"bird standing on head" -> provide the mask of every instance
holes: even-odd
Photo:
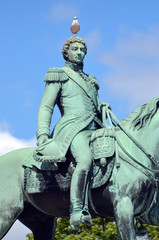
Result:
[[[71,29],[70,27],[72,33],[75,34],[77,34],[79,32],[80,28],[79,21],[78,23],[77,17],[74,17],[73,21],[71,25]]]

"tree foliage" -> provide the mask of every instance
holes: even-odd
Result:
[[[63,219],[61,218],[59,219],[58,220],[58,225],[57,227],[55,236],[56,240],[62,240],[60,239],[71,240],[77,240],[75,239],[84,240],[90,240],[101,239],[105,240],[114,239],[118,239],[117,233],[116,226],[113,222],[113,219],[105,219],[104,222],[104,226],[106,226],[106,228],[103,232],[102,220],[99,218],[93,220],[93,225],[91,226],[81,224],[77,230],[73,230],[69,228],[69,222],[67,219]]]
[[[28,240],[34,240],[33,235],[34,234],[30,233],[26,235],[27,239]]]
[[[146,225],[145,226],[147,229],[147,233],[148,239],[155,240],[159,240],[159,227],[158,226]]]
[[[65,218],[59,218],[56,230],[55,237],[56,240],[62,240],[60,239],[69,240],[97,240],[95,239],[102,240],[119,240],[118,236],[117,235],[117,230],[116,225],[113,218],[109,218],[103,219],[103,223],[101,218],[99,218],[93,219],[93,223],[92,226],[85,225],[81,224],[77,230],[74,230],[70,229],[69,224],[69,220]],[[147,235],[143,238],[140,239],[159,240],[159,227],[154,226],[150,225],[144,225],[147,229]],[[27,236],[27,240],[34,240],[33,236],[30,232]]]
[[[98,239],[105,240],[118,239],[116,225],[113,221],[114,221],[113,218],[111,218],[103,219],[103,223],[101,218],[93,219],[93,224],[90,226],[81,224],[77,230],[74,230],[70,229],[69,224],[69,220],[65,218],[60,218],[59,217],[55,235],[55,239],[58,240],[64,239],[65,240],[94,240]],[[31,234],[27,234],[27,240],[33,240],[33,235]],[[103,232],[103,224],[104,222],[104,228],[105,228]]]

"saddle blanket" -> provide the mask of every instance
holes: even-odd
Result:
[[[71,177],[73,172],[73,168],[71,163],[68,161],[62,163],[58,163],[58,170],[56,171],[51,170],[52,168],[52,163],[39,163],[33,159],[34,150],[29,156],[27,156],[23,163],[24,171],[24,190],[29,194],[46,192],[56,190],[54,189],[59,189],[63,191],[67,191],[70,189]],[[91,184],[92,188],[97,188],[103,185],[107,182],[111,175],[114,165],[114,161],[115,161],[114,157],[112,157],[107,159],[107,164],[104,166],[100,166],[100,161],[97,161],[97,160],[93,162],[93,171],[92,175]]]

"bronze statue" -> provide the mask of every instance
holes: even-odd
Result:
[[[71,194],[70,198],[71,202],[71,211],[70,224],[75,227],[81,223],[91,223],[91,216],[88,209],[88,190],[90,175],[90,171],[92,164],[92,155],[90,147],[90,141],[92,133],[97,129],[103,127],[101,120],[101,113],[102,105],[99,100],[98,93],[99,86],[95,77],[91,75],[88,75],[83,72],[83,61],[87,51],[86,43],[80,37],[71,37],[66,42],[63,47],[62,53],[65,60],[65,67],[61,68],[50,68],[47,73],[44,80],[46,82],[46,86],[43,98],[39,109],[38,116],[37,143],[39,147],[46,142],[47,147],[50,144],[52,162],[59,162],[64,159],[68,150],[70,150],[73,157],[74,157],[76,164],[71,183]],[[50,128],[52,114],[55,104],[57,104],[62,116],[60,120],[57,124],[52,134],[50,134]],[[41,151],[37,149],[38,152],[44,155],[50,155],[45,148]],[[54,139],[51,143],[47,143],[49,138]]]
[[[118,228],[118,233],[121,240],[135,240],[138,231],[134,226],[134,219],[138,219],[142,223],[150,224],[159,226],[159,220],[158,216],[159,206],[158,202],[159,190],[158,192],[159,185],[158,176],[159,154],[158,150],[159,136],[157,133],[159,132],[159,98],[155,98],[144,104],[132,113],[118,125],[115,129],[118,146],[120,166],[116,166],[116,158],[114,154],[107,159],[107,168],[99,167],[100,179],[96,173],[90,190],[89,209],[93,218],[100,217],[114,217]],[[26,226],[32,230],[35,240],[50,240],[54,239],[53,234],[56,226],[55,221],[57,217],[69,217],[70,199],[69,185],[71,179],[66,176],[70,176],[67,161],[62,163],[59,167],[59,171],[41,170],[34,166],[36,163],[32,156],[36,148],[26,148],[13,151],[0,157],[0,176],[1,180],[0,189],[0,239],[3,238],[17,218]],[[31,178],[31,172],[35,173],[36,178]],[[29,192],[27,186],[30,181],[30,187]],[[111,169],[108,177],[108,168]],[[116,120],[111,111],[109,111],[112,116]],[[36,181],[41,181],[39,186]],[[144,228],[141,228],[142,233]]]
[[[70,224],[75,227],[81,223],[91,223],[91,218],[111,216],[115,218],[120,239],[125,240],[135,240],[137,234],[146,230],[141,225],[145,223],[159,226],[159,205],[158,201],[159,193],[159,181],[158,177],[159,155],[158,147],[159,143],[159,98],[157,97],[144,104],[130,114],[123,121],[119,122],[112,112],[108,104],[101,104],[98,97],[98,84],[94,76],[88,75],[83,72],[83,62],[87,49],[85,42],[78,37],[70,37],[63,46],[63,55],[66,61],[65,68],[50,68],[45,77],[46,87],[39,110],[37,135],[38,141],[38,148],[21,149],[8,153],[0,157],[0,239],[3,238],[17,218],[25,225],[32,230],[35,240],[52,240],[54,236],[57,217],[70,217],[70,201],[71,203],[71,213]],[[62,116],[51,134],[49,128],[54,107],[56,103],[59,107]],[[106,114],[110,122],[111,128],[105,127],[105,120]],[[141,223],[140,229],[134,227],[134,218]],[[79,28],[76,24],[72,28],[75,33]],[[73,156],[74,168],[71,164]],[[101,111],[106,107],[107,112]],[[88,188],[89,190],[89,203],[88,200]]]

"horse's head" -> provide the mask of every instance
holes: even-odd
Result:
[[[146,150],[149,153],[154,157],[155,157],[159,165],[159,97],[156,97],[149,101],[149,102],[145,103],[126,117],[121,123],[122,126],[140,143]]]

